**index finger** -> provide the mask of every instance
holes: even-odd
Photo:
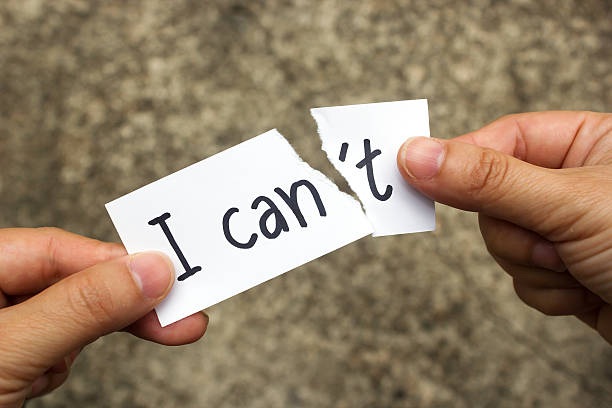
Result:
[[[550,168],[561,168],[576,167],[593,164],[594,157],[588,157],[593,147],[607,130],[606,126],[601,126],[604,120],[610,121],[612,115],[592,112],[572,111],[548,111],[516,114],[505,116],[476,131],[468,133],[453,140],[496,150],[538,166]]]
[[[127,254],[122,244],[104,242],[88,238],[56,228],[10,228],[0,230],[0,291],[8,295],[28,295],[42,290],[65,277],[94,265]]]

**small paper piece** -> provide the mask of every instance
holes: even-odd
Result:
[[[177,280],[168,297],[156,309],[161,325],[165,326],[277,276],[371,233],[373,228],[356,200],[341,191],[322,174],[303,162],[280,133],[272,130],[152,183],[107,204],[106,208],[128,252],[133,253],[149,250],[157,250],[168,254],[175,265]]]
[[[429,127],[427,99],[317,108],[310,111],[318,126],[323,149],[334,166],[346,179],[363,204],[367,215],[374,227],[374,236],[381,236],[435,230],[435,210],[433,201],[425,197],[411,187],[403,180],[396,163],[396,155],[403,142],[411,136],[430,136]]]

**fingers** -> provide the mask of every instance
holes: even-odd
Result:
[[[516,114],[503,117],[478,130],[459,137],[454,140],[496,150],[536,165],[550,168],[573,167],[588,165],[600,164],[602,157],[591,154],[592,148],[597,142],[602,134],[609,126],[602,126],[603,121],[612,121],[612,115],[592,112],[558,112],[540,112]]]
[[[33,383],[27,396],[28,399],[38,397],[46,394],[56,389],[63,384],[69,375],[68,369],[67,371],[60,373],[49,372],[44,374],[36,379]]]
[[[584,288],[566,288],[562,289],[552,288],[542,288],[525,285],[521,281],[514,279],[514,287],[518,296],[523,302],[545,314],[550,316],[571,315],[579,314],[594,309],[601,307],[604,303],[598,296]]]
[[[488,250],[494,257],[502,259],[510,263],[527,266],[533,266],[559,272],[564,272],[566,268],[554,247],[553,244],[536,234],[506,221],[484,215],[479,213],[478,217],[480,230]]]
[[[535,166],[499,152],[465,143],[418,137],[408,140],[402,147],[398,155],[398,163],[400,171],[408,183],[432,199],[461,209],[480,212],[490,216],[508,221],[534,231],[554,241],[568,239],[567,233],[578,235],[584,233],[585,226],[573,225],[579,219],[590,212],[592,205],[589,195],[584,191],[587,187],[577,181],[586,172],[595,180],[605,178],[599,172],[592,170],[555,171]]]
[[[165,327],[161,327],[155,312],[151,311],[143,317],[126,328],[127,331],[140,338],[161,344],[172,346],[188,344],[199,340],[204,334],[208,326],[209,318],[206,314],[199,312],[178,321]]]
[[[70,369],[80,350],[76,350],[69,355],[66,356],[33,382],[28,395],[27,398],[34,398],[48,393],[54,390],[63,384],[70,374]]]
[[[521,299],[530,306],[548,315],[566,315],[587,313],[602,305],[603,301],[583,287],[575,278],[565,271],[565,267],[551,244],[536,234],[505,221],[485,216],[479,215],[480,228],[489,251],[504,270],[513,277],[515,290]]]
[[[20,228],[0,229],[0,291],[7,295],[19,295],[36,293],[53,284],[65,277],[94,265],[126,254],[125,250],[122,245],[114,243],[106,243],[74,234],[55,228],[40,228],[36,229]]]
[[[64,279],[28,300],[18,305],[0,310],[0,325],[3,329],[0,345],[0,362],[7,366],[0,369],[13,374],[13,378],[28,378],[32,380],[69,353],[105,334],[125,327],[152,310],[168,293],[174,281],[174,273],[171,261],[164,254],[152,252],[118,258],[89,268]]]
[[[524,285],[531,286],[537,288],[554,288],[558,289],[565,288],[578,288],[583,286],[572,276],[566,272],[560,273],[537,267],[519,265],[508,262],[500,258],[494,256],[494,258],[501,267],[511,276],[517,281]]]

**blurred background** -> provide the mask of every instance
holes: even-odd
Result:
[[[119,240],[103,204],[152,181],[276,126],[303,157],[346,189],[346,184],[327,161],[308,111],[311,107],[419,98],[429,98],[431,135],[446,139],[478,128],[506,113],[556,109],[610,110],[612,106],[612,3],[608,0],[559,1],[435,0],[404,1],[380,0],[160,1],[5,0],[0,5],[0,226],[56,226],[104,240]],[[520,406],[593,407],[612,406],[612,348],[574,318],[548,318],[523,305],[514,294],[510,280],[486,254],[474,215],[438,205],[438,229],[430,233],[362,240],[209,309],[211,323],[204,339],[190,346],[166,348],[122,334],[113,334],[89,346],[75,363],[70,381],[53,394],[31,403],[27,407],[93,406],[98,407],[515,407]]]

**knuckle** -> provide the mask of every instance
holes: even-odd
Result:
[[[515,119],[518,115],[516,114],[505,114],[495,121],[497,122],[501,122],[514,121]]]
[[[75,279],[69,291],[68,299],[71,310],[80,319],[94,324],[101,325],[113,320],[113,315],[114,305],[112,293],[109,287],[102,282],[95,281],[89,277],[80,277],[80,279]]]
[[[66,232],[65,231],[57,227],[50,226],[46,226],[44,227],[40,227],[36,228],[38,231],[44,234],[53,235],[54,235]]]
[[[50,282],[54,282],[58,280],[60,276],[57,259],[58,259],[57,253],[58,247],[55,232],[51,231],[46,233],[47,237],[46,248],[47,252],[46,261],[45,267],[42,268],[43,275],[45,275],[45,279]]]
[[[488,200],[494,200],[497,195],[501,193],[501,186],[503,186],[507,178],[509,163],[507,157],[500,153],[489,149],[483,149],[480,153],[477,161],[470,173],[468,188],[468,194],[475,199],[480,199],[485,198]]]
[[[120,256],[127,254],[125,248],[122,244],[111,242],[106,242],[100,241],[97,248],[99,256],[99,259],[103,261],[116,258]]]
[[[60,278],[60,271],[58,267],[58,251],[61,245],[59,241],[58,237],[65,233],[65,231],[56,227],[39,227],[35,229],[42,237],[45,247],[46,255],[41,265],[41,272],[45,281],[52,282],[57,282]]]

